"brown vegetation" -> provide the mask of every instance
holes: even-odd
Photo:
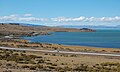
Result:
[[[25,52],[16,51],[4,50],[0,50],[0,69],[5,70],[2,72],[6,72],[10,71],[8,72],[20,71],[25,70],[22,72],[27,72],[27,70],[32,71],[55,71],[59,72],[70,71],[76,72],[77,70],[77,72],[81,71],[88,72],[119,72],[120,70],[120,65],[119,60],[115,62],[111,58],[111,62],[110,60],[105,61],[106,57],[104,58],[105,57],[100,57],[98,58],[102,58],[103,61],[96,62],[98,61],[96,61],[93,65],[91,59],[89,59],[90,65],[87,60],[83,60],[85,61],[81,63],[78,61],[83,59],[80,59],[88,56],[73,55],[61,54],[54,54],[48,53],[47,55],[43,53],[38,53],[40,54],[36,53],[28,52],[23,53]],[[92,56],[94,57],[90,57],[96,59],[97,57]],[[66,60],[68,61],[65,61]]]
[[[96,31],[91,29],[87,30],[79,29],[69,28],[65,28],[51,27],[45,27],[41,26],[43,27],[37,26],[24,26],[17,24],[12,23],[14,24],[2,24],[4,23],[0,24],[0,35],[6,36],[6,35],[10,36],[8,35],[21,36],[27,36],[42,35],[49,35],[48,31],[49,32],[91,32]]]

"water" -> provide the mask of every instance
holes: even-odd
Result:
[[[22,37],[22,39],[24,39],[28,40],[32,42],[36,42],[51,43],[59,44],[70,45],[75,45],[84,46],[99,47],[114,48],[120,48],[120,30],[99,30],[95,32],[53,32],[52,35],[35,36],[31,37]]]

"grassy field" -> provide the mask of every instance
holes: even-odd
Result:
[[[69,71],[67,72],[74,71],[83,71],[88,72],[86,71],[91,72],[89,71],[96,72],[104,72],[102,71],[107,72],[111,71],[113,72],[117,71],[118,72],[120,71],[120,58],[118,57],[114,57],[98,56],[81,55],[67,54],[52,53],[48,53],[32,52],[22,51],[18,51],[2,50],[1,48],[0,53],[0,67],[1,71],[19,72],[21,71],[22,72],[43,71],[51,71],[62,72]]]
[[[68,54],[52,53],[34,52],[23,51],[9,50],[5,50],[1,49],[0,52],[0,68],[1,72],[31,72],[36,71],[34,72],[41,71],[46,71],[63,72],[69,72],[73,71],[80,72],[78,71],[91,72],[119,72],[120,70],[120,58],[118,57],[100,56],[82,55]],[[91,47],[77,46],[66,46],[57,44],[53,44],[35,43],[29,43],[28,41],[19,39],[14,39],[10,40],[6,39],[8,40],[0,40],[0,46],[10,47],[21,48],[44,50],[57,50],[74,51],[92,52],[107,53],[115,53],[119,54],[120,50],[119,49],[107,48],[95,48]]]

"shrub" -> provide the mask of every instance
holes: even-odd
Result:
[[[36,65],[36,68],[43,69],[43,65]]]
[[[40,60],[38,60],[37,64],[46,62],[42,59]]]
[[[51,66],[46,66],[50,69],[55,69],[55,67]]]
[[[52,64],[52,66],[57,66],[57,64]]]
[[[22,65],[22,68],[28,68],[30,67],[26,65]]]
[[[29,66],[30,70],[36,70],[36,66],[30,66],[30,68]]]
[[[9,62],[8,64],[6,64],[7,67],[12,66]]]

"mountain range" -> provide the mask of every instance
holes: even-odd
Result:
[[[60,26],[58,27],[71,28],[76,28],[81,29],[79,28],[84,28],[97,29],[111,29],[114,30],[112,29],[119,30],[120,30],[120,25],[114,26],[107,26],[101,25],[97,26],[87,25],[76,26],[68,25],[62,25],[64,26]]]
[[[100,25],[96,26],[90,25],[81,25],[77,26],[73,25],[64,25],[60,26],[51,26],[53,27],[66,28],[75,28],[79,29],[84,28],[88,28],[97,30],[98,29],[105,29],[112,30],[110,29],[115,30],[120,30],[120,25],[114,26],[108,26]],[[50,27],[46,25],[46,26],[41,24],[37,25],[39,24],[35,24],[21,23],[0,23],[1,24],[9,24],[13,25],[11,24],[16,25],[28,26],[32,26],[43,27]]]

